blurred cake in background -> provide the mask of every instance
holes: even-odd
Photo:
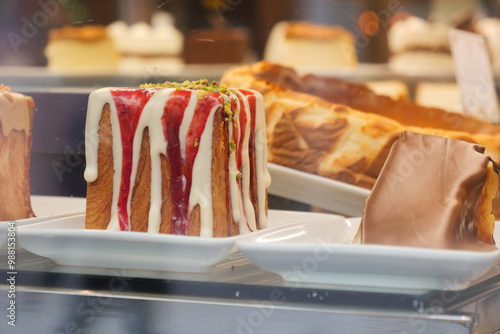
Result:
[[[34,106],[34,102],[32,98],[18,93],[11,92],[9,87],[0,84],[0,197],[0,221],[9,221],[27,218],[35,216],[31,208],[29,176],[30,156],[32,141],[32,130]]]
[[[190,31],[186,34],[184,58],[186,64],[239,64],[247,62],[250,55],[249,36],[249,32],[243,28],[234,28],[222,26],[199,29]]]
[[[413,16],[410,16],[403,19],[396,21],[390,28],[388,32],[388,45],[390,54],[389,63],[390,68],[397,72],[407,74],[437,74],[444,73],[448,74],[453,73],[454,66],[450,49],[448,33],[450,27],[444,23],[435,23],[429,22],[421,18]]]
[[[354,35],[347,30],[339,26],[332,26],[313,24],[308,22],[288,21],[276,23],[270,34],[266,45],[264,59],[273,62],[297,68],[333,68],[352,67],[356,66],[358,62],[356,52]]]
[[[427,107],[439,108],[451,112],[463,112],[460,89],[456,83],[452,82],[420,82],[417,86],[415,92],[415,103]]]
[[[118,53],[112,40],[108,35],[105,27],[96,25],[87,25],[79,27],[67,25],[61,28],[49,30],[48,43],[45,50],[45,54],[48,60],[48,69],[55,72],[74,73],[100,73],[115,72],[117,68],[119,57]]]
[[[381,80],[379,81],[371,81],[365,82],[366,86],[378,95],[388,96],[394,100],[400,100],[409,101],[409,91],[408,87],[406,83],[400,80]]]
[[[143,73],[149,71],[176,69],[182,64],[183,34],[174,25],[174,19],[171,14],[164,12],[157,12],[152,15],[151,21],[151,25],[144,22],[139,22],[130,26],[122,21],[117,21],[111,24],[106,28],[109,35],[113,40],[121,56],[119,67],[120,72],[131,73]]]

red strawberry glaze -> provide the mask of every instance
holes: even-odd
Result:
[[[121,231],[130,231],[130,224],[127,206],[131,183],[131,176],[133,153],[133,145],[134,137],[140,117],[144,107],[151,97],[154,95],[155,91],[143,89],[137,90],[111,90],[111,94],[113,98],[117,111],[118,120],[119,120],[122,145],[122,168],[120,188],[118,199],[118,217]]]
[[[255,158],[255,139],[256,117],[256,95],[252,92],[244,89],[240,89],[240,92],[244,94],[247,97],[249,106],[250,128],[249,141],[248,145],[249,153],[249,161],[253,162]],[[254,167],[252,163],[250,163],[250,191],[251,201],[253,205],[254,209],[258,207],[257,189],[255,189],[253,181],[255,177],[255,172]],[[257,229],[260,229],[259,217],[260,216],[256,215],[256,225]]]
[[[173,206],[173,211],[171,229],[170,233],[185,235],[188,229],[190,208],[189,207],[189,198],[191,190],[193,165],[199,149],[199,142],[203,133],[208,118],[213,107],[223,104],[223,100],[222,95],[208,92],[205,97],[197,102],[192,121],[189,127],[185,140],[185,146],[186,157],[183,161],[181,154],[179,131],[185,111],[191,97],[191,91],[186,90],[184,91],[176,91],[171,94],[165,106],[162,118],[162,122],[165,138],[167,142],[167,150],[166,154],[169,162],[171,173],[171,198]]]

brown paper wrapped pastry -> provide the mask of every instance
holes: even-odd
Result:
[[[376,183],[366,202],[359,231],[362,243],[446,249],[459,249],[484,251],[495,250],[493,236],[495,218],[492,214],[492,204],[498,190],[499,178],[499,166],[483,153],[484,147],[458,140],[407,132],[403,132],[400,138],[393,146]]]
[[[31,208],[29,178],[30,155],[32,142],[32,129],[34,106],[33,98],[9,91],[11,89],[0,84],[0,188],[0,221],[7,221],[27,218],[35,216]]]
[[[256,91],[231,89],[204,81],[179,83],[172,83],[156,86],[148,86],[138,89],[101,89],[92,93],[89,99],[86,132],[87,144],[86,149],[87,163],[85,177],[88,182],[86,228],[189,235],[193,236],[216,237],[230,236],[265,227],[267,222],[267,200],[266,189],[270,182],[267,166],[267,150],[262,96]]]

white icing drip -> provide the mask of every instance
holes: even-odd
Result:
[[[242,164],[241,169],[242,177],[241,181],[242,187],[241,191],[243,200],[244,209],[246,216],[247,224],[240,224],[240,235],[252,231],[256,231],[257,227],[256,226],[255,212],[253,206],[250,196],[250,171],[249,148],[251,118],[250,105],[246,96],[238,90],[238,95],[242,97],[247,115],[247,121],[245,129],[245,137],[239,140],[243,140],[242,149]]]
[[[86,125],[86,167],[84,175],[87,182],[94,182],[98,176],[98,145],[99,141],[98,134],[99,124],[104,106],[108,104],[110,108],[110,117],[113,140],[113,158],[114,164],[113,187],[113,195],[111,209],[111,217],[110,222],[107,227],[108,230],[120,230],[117,208],[118,197],[121,179],[122,155],[120,130],[116,108],[115,104],[112,97],[110,88],[103,88],[91,93],[89,97]]]
[[[223,104],[216,104],[211,110],[206,122],[204,130],[199,141],[199,149],[193,164],[192,179],[192,183],[189,201],[190,210],[199,204],[200,208],[200,237],[213,237],[213,213],[212,190],[211,180],[212,142],[214,122],[214,115],[218,108],[223,108]],[[197,99],[194,93],[191,97]],[[188,121],[191,123],[192,119]]]
[[[4,89],[0,89],[0,130],[4,137],[8,136],[12,130],[24,131],[26,137],[28,136],[30,127],[29,113],[27,101],[27,97],[21,94],[11,92]]]
[[[121,127],[120,126],[116,108],[114,101],[110,102],[111,109],[110,116],[111,126],[113,141],[113,159],[114,163],[113,186],[113,195],[111,209],[111,218],[110,222],[107,227],[107,230],[113,230],[119,231],[120,227],[118,215],[118,202],[120,191],[122,176],[122,166],[123,160],[122,153]],[[110,94],[111,97],[111,91]]]
[[[246,224],[246,220],[241,222],[243,206],[240,189],[238,183],[237,176],[239,172],[237,168],[237,149],[229,156],[229,179],[232,211],[232,215],[234,222]],[[240,140],[241,133],[240,126],[240,118],[242,110],[238,99],[236,95],[230,92],[231,99],[236,99],[237,107],[233,117],[233,122],[236,122],[237,126],[235,130],[238,131]],[[233,140],[233,127],[232,123],[228,123],[229,136],[229,140]],[[238,149],[239,143],[235,142]]]
[[[194,115],[194,113],[198,100],[195,93],[199,91],[192,91],[191,94],[190,100],[186,109],[184,112],[183,119],[181,125],[179,129],[179,135],[181,156],[184,161],[186,158],[186,149],[185,140]]]
[[[266,125],[265,115],[262,111],[264,110],[264,105],[263,96],[259,93],[255,91],[251,91],[256,95],[256,110],[255,115],[256,119],[255,138],[255,150],[257,186],[259,213],[259,224],[261,229],[267,227],[266,198],[266,189],[271,185],[271,178],[268,170],[267,163],[268,159]]]
[[[165,139],[161,120],[163,115],[164,107],[169,97],[173,90],[162,89],[157,91],[149,100],[144,107],[138,123],[137,129],[134,137],[133,154],[133,159],[131,179],[135,182],[144,130],[148,127],[150,144],[151,170],[151,187],[150,206],[148,218],[148,233],[159,233],[160,229],[161,221],[162,189],[161,166],[161,154],[166,155],[167,143]],[[134,184],[132,182],[128,199],[128,212],[130,212],[130,206]]]

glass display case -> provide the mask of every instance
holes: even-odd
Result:
[[[498,90],[500,55],[495,38],[500,30],[499,1],[397,0],[372,1],[226,0],[167,1],[157,0],[120,0],[104,2],[88,0],[1,1],[0,6],[0,83],[19,93],[32,97],[35,103],[29,171],[31,203],[35,217],[0,220],[0,304],[4,315],[0,323],[0,333],[200,333],[500,333],[500,250],[488,253],[387,246],[360,245],[357,236],[364,205],[373,187],[270,161],[268,167],[272,182],[268,190],[269,227],[247,234],[216,238],[85,230],[87,182],[84,177],[86,165],[86,120],[90,94],[100,88],[113,87],[118,89],[152,83],[195,81],[201,79],[218,82],[229,71],[265,60],[294,68],[295,74],[279,78],[285,86],[296,76],[341,80],[365,100],[373,96],[359,94],[368,88],[377,101],[392,101],[403,108],[436,108],[450,116],[467,112],[448,40],[449,28],[475,34],[484,39],[495,100]],[[99,26],[98,36],[72,39],[70,29]],[[290,29],[282,36],[284,24],[308,23],[315,27]],[[412,25],[395,32],[394,25],[415,19]],[[498,221],[493,235],[500,239]],[[495,121],[480,120],[496,127]]]

